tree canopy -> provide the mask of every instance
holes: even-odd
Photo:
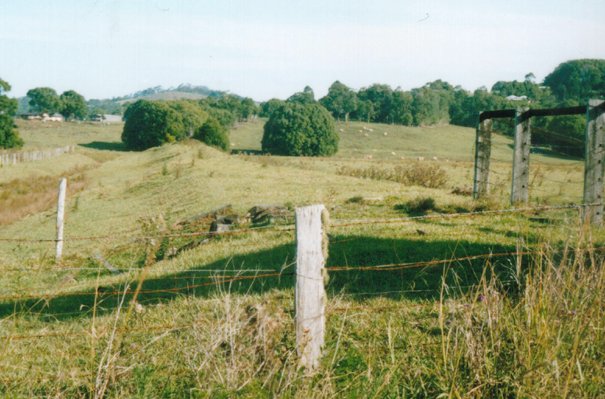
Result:
[[[602,98],[605,94],[605,60],[601,59],[579,59],[565,62],[556,67],[554,71],[544,78],[544,84],[549,87],[559,101],[574,100],[585,101],[590,98]]]
[[[330,87],[327,95],[320,100],[320,103],[331,112],[334,117],[338,119],[343,118],[348,121],[349,115],[357,109],[357,96],[355,92],[345,85],[338,81],[335,81]]]
[[[59,98],[60,102],[60,112],[64,117],[66,119],[83,119],[87,116],[88,110],[87,104],[85,98],[74,90],[68,90],[61,94]]]
[[[210,146],[218,148],[226,152],[229,148],[230,144],[226,128],[214,117],[210,117],[199,129],[193,137],[203,142]]]
[[[266,152],[277,155],[310,156],[329,156],[337,153],[339,138],[335,129],[333,118],[325,108],[318,104],[302,104],[295,102],[286,102],[273,111],[264,127],[264,134],[262,140],[262,149]]]
[[[61,111],[61,101],[55,90],[51,88],[47,87],[40,87],[32,89],[27,92],[27,97],[29,97],[29,103],[32,109],[37,112],[42,112],[46,113],[51,114]]]
[[[13,120],[13,116],[17,110],[18,105],[17,100],[9,98],[5,93],[11,90],[11,87],[9,83],[0,78],[0,148],[14,148],[23,146],[23,142],[19,136],[15,124]]]
[[[123,129],[122,136],[122,140],[128,149],[135,150],[142,150],[183,139],[186,135],[186,128],[183,122],[181,115],[166,103],[143,100],[138,100],[128,106],[124,114],[125,123]]]
[[[316,102],[313,89],[309,86],[305,86],[302,92],[298,92],[294,94],[287,99],[288,102],[302,104],[311,104]]]

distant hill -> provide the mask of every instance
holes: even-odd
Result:
[[[164,88],[161,86],[157,86],[149,88],[120,97],[113,98],[112,100],[122,103],[126,103],[131,101],[140,99],[159,100],[192,99],[199,99],[209,97],[219,97],[227,92],[222,91],[212,90],[205,86],[196,86],[189,84],[180,84],[178,87]]]

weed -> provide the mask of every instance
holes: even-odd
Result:
[[[353,196],[346,200],[345,202],[349,204],[360,204],[364,202],[364,200],[363,196]]]
[[[417,162],[406,166],[397,166],[393,169],[383,169],[373,166],[364,169],[360,168],[354,168],[342,166],[337,170],[337,174],[376,180],[383,180],[392,181],[408,185],[413,185],[431,188],[439,188],[444,186],[447,181],[447,174],[441,167],[435,164],[426,164],[421,162]]]
[[[395,207],[396,210],[401,210],[414,215],[422,215],[428,212],[436,209],[436,205],[435,200],[431,197],[418,197],[403,204],[397,205]]]

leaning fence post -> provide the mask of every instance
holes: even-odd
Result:
[[[324,205],[314,205],[296,209],[296,236],[297,244],[295,300],[296,316],[296,339],[297,351],[300,361],[300,365],[310,371],[318,366],[324,341],[325,327],[325,311],[326,295],[324,285],[324,267],[326,259],[325,251],[326,247],[325,229],[322,225],[323,216],[326,211]]]
[[[64,219],[65,200],[66,194],[67,178],[62,178],[59,185],[58,201],[57,206],[57,223],[56,230],[57,234],[56,239],[56,261],[60,260],[62,255],[63,245]]]
[[[603,188],[603,179],[605,163],[605,101],[601,100],[589,100],[587,111],[587,119],[585,147],[585,165],[584,188],[584,219],[595,225],[601,225],[603,220],[603,204],[602,200]]]
[[[530,116],[527,108],[521,108],[516,111],[515,116],[514,147],[512,176],[511,205],[522,203],[527,203],[529,199],[529,162],[531,141],[530,124]]]
[[[488,194],[489,188],[489,174],[491,151],[492,120],[490,119],[481,120],[481,114],[480,116],[480,121],[477,127],[476,133],[475,156],[475,165],[473,191],[473,198],[478,199],[483,197]]]

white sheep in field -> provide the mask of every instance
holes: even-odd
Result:
[[[344,129],[340,128],[342,129],[339,129],[340,132],[344,132]]]
[[[396,156],[396,153],[395,152],[391,152],[391,155]]]
[[[364,135],[365,137],[369,137],[369,136],[366,132]]]
[[[367,156],[364,158],[369,159],[371,160],[373,157],[373,155],[366,155]]]
[[[432,159],[433,161],[437,161],[439,159],[435,156],[433,156]]]
[[[418,159],[416,160],[420,161],[424,161],[425,158],[421,156],[420,156],[416,158]]]
[[[386,136],[389,134],[386,132],[384,132],[383,135]]]

